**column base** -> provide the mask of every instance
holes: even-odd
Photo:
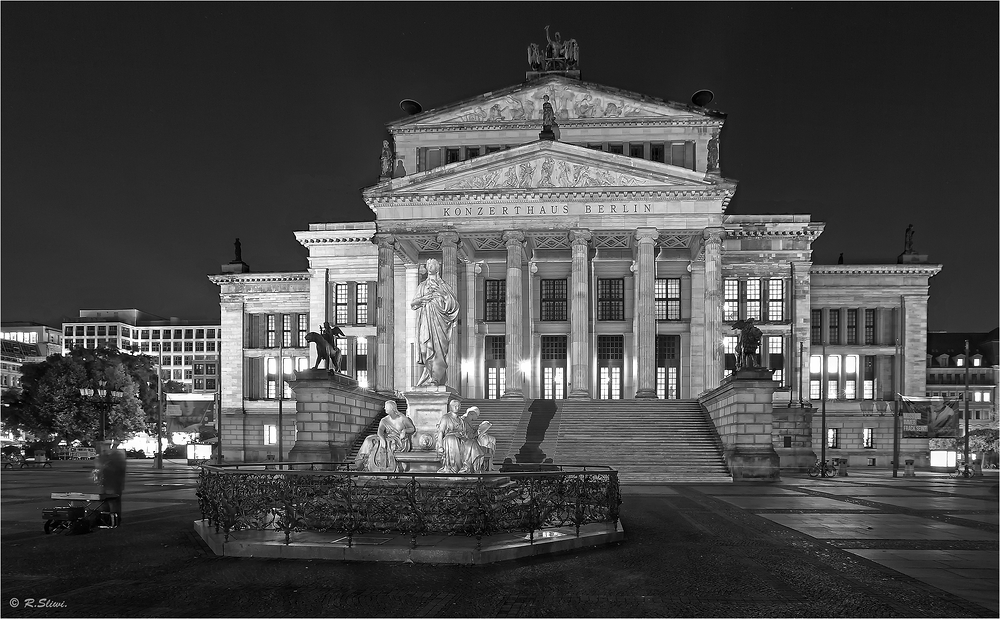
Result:
[[[635,395],[635,399],[657,399],[658,397],[655,390],[643,389],[639,389]]]
[[[524,399],[523,391],[519,390],[509,390],[504,393],[501,397],[501,399]]]
[[[572,390],[568,396],[568,399],[591,399],[589,391],[585,390]]]

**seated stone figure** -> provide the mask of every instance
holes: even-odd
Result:
[[[407,416],[399,412],[395,401],[390,400],[385,403],[386,416],[380,422],[375,434],[367,437],[361,447],[355,460],[356,469],[360,471],[381,472],[402,472],[402,464],[397,462],[394,453],[411,451],[411,437],[415,431],[414,423]]]
[[[438,473],[458,473],[462,467],[464,446],[467,439],[468,427],[464,419],[458,416],[459,404],[458,400],[453,400],[449,403],[447,412],[443,415],[438,425],[437,450],[441,458],[441,467]]]
[[[466,459],[460,472],[467,473],[484,473],[490,471],[492,459],[495,451],[496,439],[488,434],[492,424],[488,421],[483,421],[478,427],[475,438],[469,441],[464,455]]]

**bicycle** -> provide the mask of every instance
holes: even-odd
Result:
[[[972,478],[977,476],[977,475],[973,467],[969,466],[967,467],[961,464],[959,464],[956,469],[949,472],[949,477],[954,479],[961,478]]]
[[[829,461],[828,461],[823,464],[824,477],[833,477],[837,475],[837,465]],[[821,475],[820,461],[818,460],[809,468],[808,473],[810,477],[817,477]]]

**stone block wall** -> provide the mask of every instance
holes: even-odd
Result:
[[[775,384],[772,380],[731,377],[723,381],[722,385],[699,399],[700,403],[708,412],[718,432],[724,446],[726,463],[734,479],[738,481],[764,481],[777,480],[779,476],[780,459],[772,444],[772,400]]]
[[[866,468],[891,469],[893,453],[893,417],[833,414],[827,413],[827,429],[838,429],[838,448],[827,447],[826,458],[846,458],[850,468]],[[907,459],[913,459],[917,467],[929,466],[928,438],[900,438],[900,470]],[[812,419],[812,432],[815,439],[813,449],[818,457],[821,453],[822,421],[821,415],[817,410]],[[864,428],[874,429],[873,448],[867,448],[863,446]],[[872,457],[875,461],[874,466],[868,463]]]

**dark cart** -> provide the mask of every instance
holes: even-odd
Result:
[[[18,453],[6,454],[3,455],[3,468],[26,468],[31,467],[52,468],[51,462],[46,456],[44,451],[36,452],[35,460],[28,460]]]
[[[54,492],[50,495],[53,500],[68,501],[68,505],[62,505],[51,508],[43,509],[42,516],[45,520],[44,529],[46,534],[83,533],[95,528],[116,528],[120,521],[120,515],[112,510],[109,502],[121,497],[117,494],[102,494],[71,492]]]

